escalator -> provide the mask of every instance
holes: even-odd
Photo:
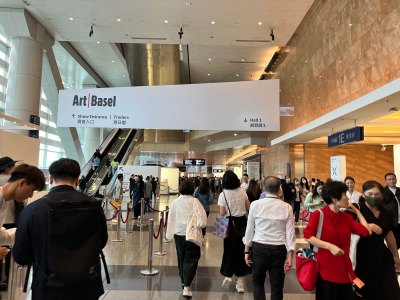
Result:
[[[88,177],[86,188],[84,192],[90,196],[95,196],[101,185],[108,183],[106,181],[115,182],[114,178],[110,180],[107,175],[108,175],[108,163],[114,160],[119,162],[120,164],[124,164],[128,158],[129,154],[135,143],[140,133],[140,131],[133,129],[120,129],[113,137],[111,142],[109,142],[109,146],[105,147],[103,153],[100,148],[101,157],[101,161],[99,167],[94,171],[88,171]],[[116,173],[114,177],[116,178]]]

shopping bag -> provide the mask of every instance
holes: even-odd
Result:
[[[189,217],[186,229],[186,241],[192,242],[193,243],[200,247],[201,247],[202,243],[202,239],[201,241],[202,235],[201,229],[202,228],[198,227],[198,222],[197,211],[195,206],[193,203],[193,212],[191,216]]]
[[[309,222],[310,218],[311,218],[312,212],[306,209],[306,210],[301,211],[299,215],[299,219],[306,222]]]
[[[302,288],[306,291],[311,291],[315,288],[317,280],[318,274],[318,266],[315,257],[314,253],[310,248],[304,249],[306,250],[301,249],[297,252],[296,259],[296,272],[297,278]]]
[[[227,238],[229,235],[229,219],[218,215],[216,218],[215,224],[214,227],[214,233],[215,235],[223,238]]]

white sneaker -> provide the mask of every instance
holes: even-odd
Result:
[[[232,283],[232,279],[229,277],[225,277],[222,283],[222,287],[225,288],[229,288],[230,284]]]
[[[244,293],[243,280],[239,280],[239,278],[236,284],[236,289],[238,293]]]
[[[183,292],[183,297],[187,297],[191,298],[192,296],[192,292],[190,291],[190,287],[184,287]]]

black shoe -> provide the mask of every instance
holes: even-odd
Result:
[[[8,289],[8,284],[6,283],[0,283],[0,291],[7,291]]]

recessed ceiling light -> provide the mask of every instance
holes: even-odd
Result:
[[[322,78],[322,75],[319,75],[319,78]]]
[[[72,21],[75,19],[73,17],[69,17],[69,20]]]
[[[340,60],[337,62],[341,63],[343,61]]]
[[[211,25],[212,23],[214,26],[215,22],[216,21],[211,21]]]
[[[98,44],[100,44],[100,41],[95,42]]]
[[[210,76],[212,74],[208,73],[207,76]]]
[[[350,27],[354,24],[351,23],[349,23],[348,26]]]
[[[164,23],[167,24],[168,22],[168,20],[165,20]]]
[[[207,60],[211,61],[213,59],[210,58]]]
[[[237,133],[234,133],[234,136],[237,136]]]
[[[242,59],[240,60],[243,62],[246,60]]]
[[[305,60],[305,63],[308,63],[308,60]]]
[[[210,138],[208,141],[209,142],[211,142]]]
[[[290,76],[293,78],[296,76],[294,75]]]
[[[122,77],[126,77],[127,76],[123,74]]]
[[[110,61],[113,63],[114,63],[114,60]]]
[[[262,24],[262,22],[258,22],[258,25],[261,26]]]
[[[238,75],[240,74],[236,74],[236,77],[240,76]]]
[[[117,22],[121,22],[121,19],[119,18],[118,17]]]

